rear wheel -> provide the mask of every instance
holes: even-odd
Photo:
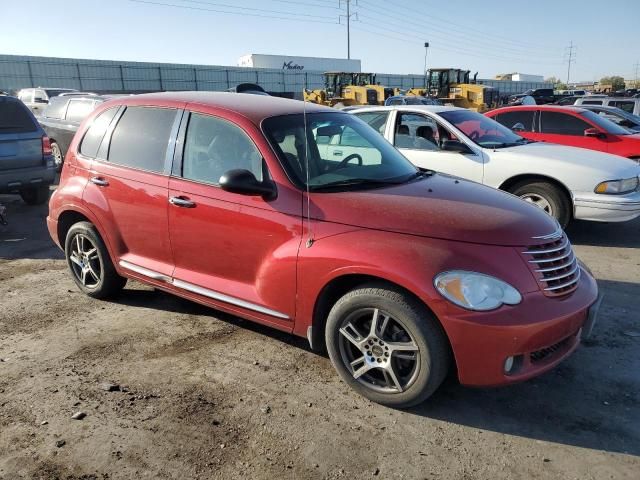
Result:
[[[527,181],[518,184],[511,188],[510,192],[524,200],[535,205],[557,220],[563,229],[567,226],[571,219],[571,204],[565,193],[552,183],[546,182]]]
[[[60,172],[62,168],[64,160],[61,150],[59,146],[56,142],[51,142],[51,146],[52,154],[57,172]]]
[[[106,298],[117,294],[125,285],[127,280],[117,274],[105,245],[94,226],[88,222],[79,222],[72,226],[68,231],[65,242],[65,256],[74,281],[85,294],[95,298]]]
[[[449,369],[450,359],[448,345],[443,332],[430,312],[407,294],[384,285],[370,284],[351,291],[335,303],[328,316],[325,335],[328,352],[333,365],[346,383],[363,396],[380,404],[398,408],[410,407],[427,399],[443,381]]]
[[[20,195],[24,202],[30,205],[40,205],[45,203],[49,198],[49,185],[41,185],[43,186],[33,187],[27,188],[20,191]]]

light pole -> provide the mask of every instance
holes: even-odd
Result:
[[[428,41],[424,43],[425,50],[424,69],[424,75],[425,83],[425,87],[428,88],[427,83],[427,57],[429,45]]]

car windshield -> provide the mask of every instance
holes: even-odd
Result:
[[[291,179],[301,188],[308,188],[313,191],[344,190],[373,188],[390,184],[403,183],[420,175],[420,171],[376,131],[357,117],[344,113],[335,113],[314,113],[306,115],[306,129],[304,114],[294,114],[269,118],[263,121],[262,128]]]
[[[526,144],[528,141],[511,130],[497,122],[479,113],[463,109],[440,112],[440,116],[451,123],[463,133],[472,141],[478,145],[485,148],[503,148]]]
[[[615,135],[629,135],[635,133],[623,127],[618,125],[612,121],[592,111],[585,111],[581,113],[582,118],[583,117],[600,128],[608,133]]]

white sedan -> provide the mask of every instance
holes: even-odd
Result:
[[[640,164],[622,157],[585,149],[528,141],[500,124],[478,113],[461,108],[441,106],[404,105],[388,107],[367,107],[349,111],[378,131],[417,166],[461,177],[507,191],[537,205],[556,218],[564,228],[572,219],[609,222],[627,221],[640,216]],[[331,149],[337,158],[344,158],[356,152],[366,146],[350,145],[347,135],[332,137],[325,148]]]

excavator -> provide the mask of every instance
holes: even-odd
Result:
[[[325,84],[325,89],[304,90],[304,100],[310,102],[339,108],[347,106],[360,105],[383,105],[386,98],[397,94],[397,89],[382,86],[376,83],[376,74],[371,73],[351,72],[324,72]]]
[[[498,106],[499,96],[498,90],[489,86],[478,84],[476,80],[477,72],[470,81],[470,70],[448,68],[428,69],[425,88],[412,88],[405,94],[423,96],[436,97],[445,104],[451,103],[457,106],[480,112],[484,112]]]

